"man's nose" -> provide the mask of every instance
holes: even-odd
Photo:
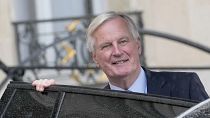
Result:
[[[114,46],[113,47],[113,55],[115,56],[119,56],[123,53],[122,52],[121,48],[117,45],[116,45]]]

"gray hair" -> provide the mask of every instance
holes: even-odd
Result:
[[[122,13],[118,12],[107,12],[105,13],[104,13],[98,16],[94,19],[93,20],[90,24],[87,31],[87,47],[90,52],[93,52],[94,50],[94,45],[95,41],[93,37],[92,36],[96,29],[101,26],[101,25],[107,21],[108,21],[117,17],[120,17],[126,20],[128,24],[128,29],[129,27],[130,32],[135,40],[141,39],[140,38],[137,27],[136,26],[133,20],[128,16]]]

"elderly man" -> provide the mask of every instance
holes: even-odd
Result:
[[[174,97],[193,100],[202,101],[208,98],[208,96],[199,78],[196,73],[178,72],[154,72],[142,67],[140,61],[139,55],[141,55],[141,46],[140,37],[137,29],[134,23],[131,18],[126,15],[121,13],[112,12],[108,12],[98,16],[93,20],[89,26],[87,33],[87,44],[88,48],[92,55],[93,60],[104,72],[108,76],[109,82],[105,89],[118,90],[123,91],[128,90],[134,92],[149,94],[153,94]],[[45,87],[47,87],[55,83],[54,80],[37,80],[32,83],[33,87],[34,85],[38,91],[43,91]]]

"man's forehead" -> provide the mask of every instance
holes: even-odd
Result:
[[[117,21],[118,22],[125,23],[123,24],[127,25],[127,21],[123,18],[119,16],[115,17],[114,17],[110,19],[108,19],[104,21],[102,21],[104,22],[100,24],[93,32],[94,35],[94,31],[95,33],[98,29],[102,29],[100,28],[106,26],[104,25],[109,25],[109,24],[114,22]],[[112,23],[112,26],[115,26],[115,22],[113,25]]]

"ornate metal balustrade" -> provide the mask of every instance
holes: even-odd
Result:
[[[80,67],[87,67],[91,64],[92,66],[92,61],[90,60],[88,51],[87,51],[85,43],[86,43],[86,30],[91,20],[94,16],[86,16],[82,17],[76,17],[59,19],[41,20],[32,21],[14,22],[14,25],[17,43],[17,48],[19,63],[22,66],[45,66],[47,67],[52,66],[56,67],[57,66],[62,66],[69,67],[73,66]],[[139,28],[143,28],[141,17],[141,12],[134,12],[128,13],[137,23]]]
[[[98,69],[91,59],[88,51],[86,47],[86,30],[90,22],[94,16],[84,16],[80,17],[76,17],[56,19],[42,20],[15,22],[13,23],[15,31],[17,44],[17,49],[19,64],[17,67],[13,67],[13,69],[24,70],[24,76],[19,77],[15,77],[15,80],[26,81],[30,82],[35,79],[46,78],[58,79],[61,83],[65,84],[69,83],[75,85],[86,85],[107,82],[106,77],[102,71]],[[138,26],[139,29],[143,27],[141,16],[141,12],[132,12],[128,13],[125,13],[132,17]],[[67,83],[66,80],[71,80]]]

